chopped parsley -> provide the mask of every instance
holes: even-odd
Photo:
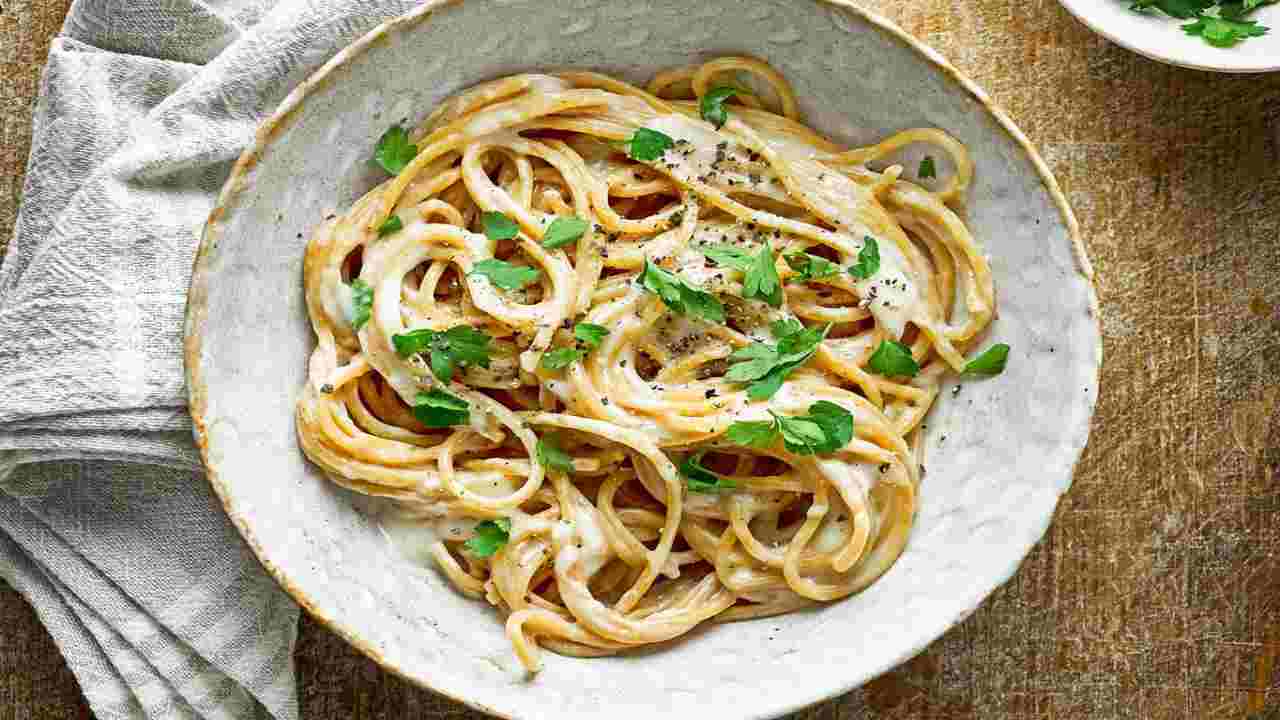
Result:
[[[910,348],[900,342],[884,339],[869,358],[868,367],[874,373],[884,376],[906,376],[913,377],[919,373],[920,367],[913,357]]]
[[[385,170],[392,175],[398,175],[418,154],[417,146],[409,142],[408,133],[405,129],[397,125],[387,130],[380,138],[375,149],[375,161]]]
[[[727,121],[728,115],[723,103],[731,97],[741,92],[738,88],[730,86],[717,86],[710,89],[702,97],[699,104],[700,116],[719,130]]]
[[[729,428],[725,437],[731,443],[762,449],[773,447],[780,436],[789,452],[803,455],[826,454],[845,448],[853,436],[853,418],[851,413],[838,404],[827,401],[818,401],[811,406],[807,415],[795,417],[782,416],[770,411],[771,421],[734,422]]]
[[[934,160],[932,156],[926,156],[920,161],[917,173],[917,177],[921,179],[930,178],[936,178],[936,170]]]
[[[865,279],[869,278],[879,271],[881,261],[877,241],[869,235],[864,237],[864,245],[859,254],[857,263],[849,268],[849,272],[854,278]]]
[[[702,253],[719,264],[744,272],[742,298],[747,299],[757,298],[776,308],[781,306],[783,294],[780,280],[776,268],[776,262],[770,245],[766,242],[757,254],[751,255],[746,251],[736,246],[725,244],[717,244],[701,248]]]
[[[736,484],[732,479],[721,476],[707,469],[701,465],[701,460],[706,451],[684,457],[678,467],[679,472],[685,479],[688,490],[692,492],[705,493],[718,492],[735,489]]]
[[[490,366],[491,349],[489,345],[492,338],[486,333],[467,325],[459,325],[442,332],[426,329],[420,329],[392,336],[393,345],[398,355],[406,358],[418,354],[427,354],[432,373],[442,382],[452,382],[456,366],[478,365],[485,368]]]
[[[578,323],[574,328],[574,337],[578,341],[575,346],[558,348],[551,350],[543,355],[540,363],[543,368],[549,370],[560,370],[584,358],[593,350],[598,348],[609,333],[608,329],[596,324],[588,323]]]
[[[737,362],[729,367],[724,378],[734,382],[747,384],[748,396],[755,401],[772,397],[781,387],[786,377],[793,371],[807,362],[812,357],[830,329],[830,324],[820,328],[807,328],[795,320],[781,320],[771,324],[771,329],[778,342],[776,346],[756,342],[738,349],[731,354],[729,359]]]
[[[355,330],[359,330],[370,320],[373,301],[373,289],[363,280],[357,277],[350,285],[353,299],[352,303],[353,309],[352,325]]]
[[[837,275],[840,271],[840,267],[822,257],[806,253],[798,252],[783,256],[790,268],[798,273],[790,279],[799,282],[808,282],[823,279]]]
[[[1210,45],[1224,48],[1233,46],[1250,37],[1260,37],[1269,33],[1269,28],[1253,20],[1239,20],[1202,14],[1193,22],[1182,26],[1183,31],[1189,35],[1202,37]]]
[[[484,558],[490,557],[509,542],[510,536],[511,522],[509,518],[499,518],[495,520],[486,520],[479,523],[475,528],[473,536],[464,543],[465,548],[476,556]]]
[[[665,270],[646,259],[639,281],[644,289],[659,296],[671,311],[683,315],[700,318],[715,323],[723,323],[725,319],[723,304],[712,294],[692,287],[678,276]]]
[[[997,375],[1004,371],[1010,349],[1009,345],[1001,343],[992,346],[967,363],[963,372],[967,374],[988,375]]]
[[[507,290],[518,290],[538,280],[541,273],[537,269],[522,265],[516,265],[500,260],[489,258],[476,263],[469,275],[480,275],[487,278],[492,284]]]
[[[515,238],[519,231],[518,224],[503,213],[495,211],[489,211],[482,214],[482,225],[485,235],[491,240],[496,241]]]
[[[381,237],[397,232],[403,229],[403,222],[399,216],[395,215],[391,215],[378,227],[377,232],[378,236]]]
[[[633,134],[631,138],[620,143],[625,149],[628,156],[637,161],[648,162],[660,159],[666,151],[674,147],[674,139],[661,132],[645,128],[638,128]]]
[[[558,248],[576,241],[583,235],[588,228],[588,222],[576,217],[557,217],[549,226],[543,236],[540,244],[549,249]]]
[[[416,396],[413,411],[414,416],[427,427],[438,428],[468,424],[470,420],[469,404],[464,400],[438,388],[425,392],[420,391]]]
[[[1270,29],[1252,20],[1248,20],[1244,17],[1263,5],[1269,4],[1275,0],[1133,0],[1129,9],[1141,12],[1158,11],[1173,18],[1194,20],[1180,27],[1186,34],[1200,37],[1207,43],[1216,47],[1231,47],[1250,37],[1259,37],[1267,34]]]
[[[547,436],[539,439],[536,446],[536,458],[544,467],[566,473],[572,473],[574,469],[573,458],[559,447],[551,437]]]

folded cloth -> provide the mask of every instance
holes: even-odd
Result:
[[[298,713],[292,654],[299,610],[263,571],[231,526],[201,474],[185,404],[181,339],[186,290],[200,230],[222,182],[258,123],[290,90],[344,45],[418,3],[407,0],[76,0],[49,56],[38,102],[22,207],[0,274],[0,573],[31,602],[62,651],[97,718],[296,718]]]

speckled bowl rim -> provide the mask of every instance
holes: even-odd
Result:
[[[512,718],[472,698],[454,696],[389,661],[342,619],[327,616],[290,578],[284,569],[270,561],[246,519],[239,513],[227,479],[220,476],[209,459],[209,433],[206,394],[201,365],[202,328],[207,320],[208,289],[214,278],[209,266],[211,252],[238,197],[247,187],[249,173],[311,93],[319,91],[351,61],[391,33],[427,20],[436,9],[461,3],[468,0],[430,0],[414,10],[380,25],[342,50],[296,88],[259,127],[252,143],[237,160],[208,217],[195,260],[187,302],[184,341],[186,380],[195,439],[212,488],[221,501],[228,516],[265,569],[290,596],[315,619],[393,675],[475,709],[498,717]],[[1052,172],[1025,135],[976,83],[965,76],[933,49],[919,41],[886,18],[857,6],[848,0],[810,0],[816,4],[838,7],[856,16],[868,26],[918,52],[932,66],[979,102],[1027,155],[1061,215],[1071,241],[1079,275],[1088,281],[1088,303],[1096,334],[1101,337],[1101,317],[1093,270],[1075,217]],[[976,610],[976,606],[957,614],[937,635],[915,646],[904,648],[896,660],[867,674],[867,679],[879,676],[922,652],[931,643]],[[840,683],[778,711],[785,714],[850,691],[867,681]],[[1071,466],[1072,477],[1087,444],[1099,393],[1094,393],[1088,404],[1088,424]],[[986,595],[1008,582],[1035,544],[1030,543]],[[1093,387],[1098,387],[1103,345],[1099,342],[1093,370]],[[1048,513],[1038,538],[1043,536],[1053,516]]]

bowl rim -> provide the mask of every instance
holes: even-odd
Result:
[[[221,477],[210,460],[208,406],[201,361],[209,289],[213,274],[210,269],[211,255],[237,198],[249,185],[247,176],[311,94],[323,89],[334,74],[390,34],[428,20],[436,9],[463,4],[464,0],[425,0],[422,5],[380,24],[338,52],[289,93],[277,108],[258,126],[253,139],[236,161],[207,218],[193,264],[184,322],[184,366],[193,434],[208,480],[230,520],[264,569],[302,609],[384,670],[412,684],[489,715],[514,720],[513,716],[495,709],[474,698],[460,697],[434,685],[429,679],[413,675],[387,658],[345,621],[330,616],[290,579],[289,573],[271,561],[244,516],[237,509],[228,478]],[[1079,275],[1087,281],[1087,303],[1096,336],[1101,339],[1101,314],[1094,273],[1075,215],[1049,167],[1023,132],[980,86],[959,71],[939,53],[885,17],[855,5],[852,0],[809,0],[814,6],[839,8],[859,18],[866,26],[918,53],[926,62],[978,102],[1030,160],[1045,189],[1058,210],[1068,234]],[[940,637],[942,632],[917,646],[905,648],[896,661],[861,681],[841,684],[778,711],[786,714],[847,692],[911,659]],[[1091,433],[1097,402],[1103,347],[1099,340],[1093,364],[1092,386],[1098,389],[1088,400],[1088,420],[1070,467],[1069,483],[1056,494],[1054,505],[1069,488]],[[1028,545],[978,604],[1010,580],[1036,543]],[[976,604],[950,620],[949,630],[977,609]],[[1040,532],[1042,538],[1053,518],[1050,512]]]
[[[1177,42],[1165,46],[1151,45],[1133,41],[1131,36],[1122,34],[1106,23],[1100,21],[1098,15],[1090,10],[1095,5],[1087,0],[1058,0],[1059,4],[1078,21],[1091,31],[1120,47],[1166,65],[1201,71],[1235,75],[1268,73],[1280,70],[1280,54],[1271,55],[1254,62],[1245,62],[1229,65],[1206,63],[1185,59],[1175,51],[1162,52],[1163,47],[1178,48]],[[1177,35],[1178,40],[1182,39],[1182,35]]]

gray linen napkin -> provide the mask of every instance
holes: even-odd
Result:
[[[181,343],[185,296],[198,235],[216,192],[258,123],[299,82],[347,43],[417,3],[400,0],[76,0],[50,54],[40,93],[21,213],[0,274],[0,574],[32,603],[56,640],[98,718],[296,718],[298,713],[292,657],[298,609],[264,572],[234,531],[202,476],[185,407]]]

